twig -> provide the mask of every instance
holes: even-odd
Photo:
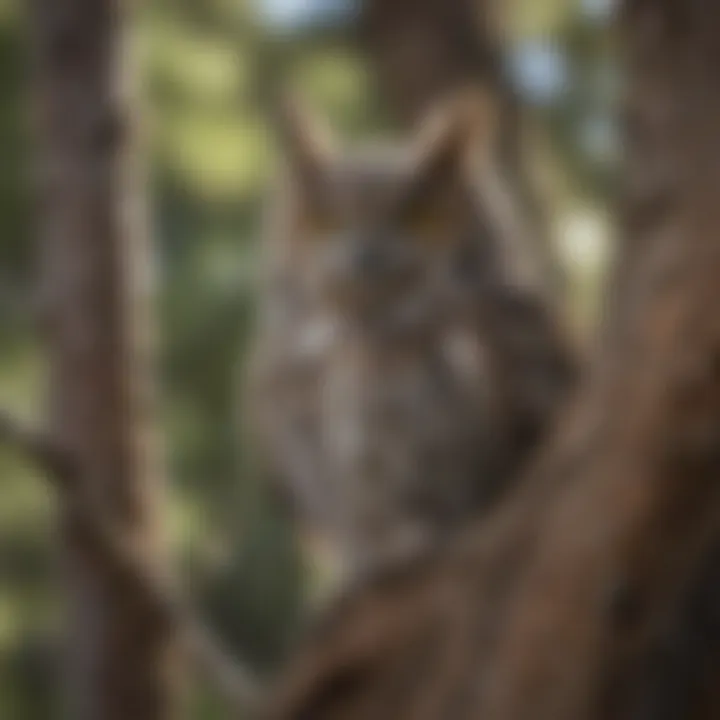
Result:
[[[222,693],[239,715],[256,707],[259,697],[259,684],[251,672],[227,653],[218,640],[167,582],[163,582],[149,565],[146,558],[133,547],[95,505],[88,500],[86,494],[80,491],[80,472],[69,450],[56,443],[49,434],[21,422],[6,411],[0,409],[0,442],[27,457],[42,469],[61,495],[81,530],[92,539],[93,547],[103,554],[112,570],[125,581],[133,585],[149,607],[164,620],[174,626],[197,664]]]

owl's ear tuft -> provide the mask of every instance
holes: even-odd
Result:
[[[293,179],[301,184],[318,182],[327,172],[328,166],[334,154],[334,143],[329,126],[313,113],[304,101],[295,93],[285,92],[274,102],[271,114],[271,122],[282,158]]]
[[[492,155],[496,144],[496,110],[488,92],[475,88],[463,88],[436,105],[421,124],[416,136],[413,152],[413,176],[417,185],[429,189],[442,187],[460,177],[471,168],[477,168],[477,162],[487,162]]]
[[[472,151],[484,151],[489,157],[497,143],[498,125],[498,109],[490,90],[477,87],[468,87],[456,91],[446,103],[445,112],[453,118],[455,123],[463,127]]]

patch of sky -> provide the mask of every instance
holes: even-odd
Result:
[[[565,57],[559,49],[550,42],[532,42],[523,44],[514,49],[510,57],[510,70],[518,87],[532,101],[540,103],[551,102],[564,92],[568,83],[568,70]]]
[[[351,18],[357,6],[357,0],[255,0],[260,18],[266,25],[280,32],[291,32],[304,30],[316,26],[337,24]]]
[[[613,13],[615,4],[615,0],[582,0],[581,7],[583,14],[587,17],[593,20],[602,21],[607,20]]]

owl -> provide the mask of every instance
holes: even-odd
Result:
[[[531,246],[521,246],[523,233],[492,157],[492,111],[483,96],[464,94],[436,108],[409,141],[338,149],[329,131],[297,103],[286,105],[276,122],[283,166],[272,197],[263,234],[263,270],[257,327],[249,377],[250,417],[264,457],[284,497],[290,500],[303,537],[323,540],[345,577],[358,578],[379,565],[405,558],[445,542],[500,495],[568,386],[565,349],[560,345]]]

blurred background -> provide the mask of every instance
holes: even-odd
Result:
[[[397,130],[382,94],[378,68],[349,39],[359,14],[351,2],[340,0],[154,0],[143,5],[136,30],[142,54],[156,256],[160,275],[161,377],[166,445],[173,483],[169,495],[168,520],[180,571],[198,605],[225,640],[262,669],[274,667],[292,638],[312,573],[299,559],[287,521],[266,496],[236,419],[242,388],[238,382],[252,325],[258,224],[263,195],[273,167],[273,149],[259,101],[263,83],[290,81],[324,111],[348,139]],[[567,269],[569,302],[580,332],[589,326],[597,310],[596,293],[612,234],[608,216],[617,155],[611,115],[617,82],[610,59],[609,0],[517,0],[509,13],[503,49],[503,66],[526,108],[529,158],[555,241]],[[0,718],[31,720],[52,717],[57,688],[54,669],[61,620],[53,500],[44,484],[13,454],[0,447]],[[33,323],[33,253],[26,112],[28,49],[22,0],[0,0],[0,404],[26,415],[42,414],[45,370]],[[220,718],[211,689],[197,687],[194,718]]]

